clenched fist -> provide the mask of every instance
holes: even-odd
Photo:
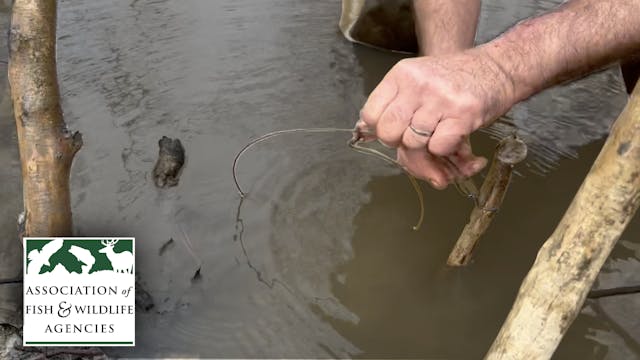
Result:
[[[471,176],[481,170],[486,164],[486,159],[473,155],[469,141],[469,135],[479,128],[489,124],[513,105],[514,93],[513,82],[502,68],[487,54],[478,48],[451,55],[418,57],[403,60],[393,67],[371,94],[361,112],[361,117],[357,126],[362,132],[371,133],[386,145],[397,148],[399,162],[414,176],[427,180],[436,188],[442,189],[458,178]]]

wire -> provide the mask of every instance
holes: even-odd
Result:
[[[420,209],[419,219],[412,228],[417,231],[422,225],[424,218],[424,198],[422,190],[416,178],[409,174],[405,168],[395,160],[383,153],[377,150],[361,146],[362,140],[360,135],[356,129],[338,128],[297,128],[295,129],[289,129],[270,132],[259,137],[251,141],[247,144],[234,156],[232,172],[234,182],[237,190],[241,198],[245,198],[247,194],[240,185],[237,174],[237,169],[239,160],[243,154],[255,145],[275,136],[293,133],[319,133],[346,132],[354,134],[352,138],[348,143],[349,147],[355,151],[367,155],[374,156],[394,165],[400,169],[406,174],[418,197]]]
[[[242,198],[246,197],[246,193],[242,189],[239,183],[237,175],[237,167],[240,157],[253,146],[270,138],[284,134],[301,132],[306,133],[318,133],[341,132],[353,132],[353,129],[337,128],[298,128],[296,129],[291,129],[275,131],[267,133],[251,141],[240,150],[235,157],[233,163],[233,170],[232,172],[234,181],[236,188]]]

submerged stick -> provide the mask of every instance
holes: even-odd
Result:
[[[592,290],[588,293],[587,298],[592,299],[597,299],[605,297],[609,297],[613,296],[624,295],[640,293],[640,285],[635,285],[633,286],[624,286],[612,288],[600,289],[596,290]]]
[[[499,143],[487,176],[481,188],[478,201],[471,213],[469,222],[464,228],[447,261],[449,266],[463,266],[469,263],[474,249],[482,235],[486,232],[502,202],[508,187],[511,178],[514,165],[525,159],[527,152],[527,145],[515,136],[504,139]]]
[[[486,359],[549,359],[580,310],[593,283],[602,266],[622,233],[636,212],[640,203],[640,126],[640,87],[636,87],[627,105],[615,123],[606,142],[579,190],[555,231],[541,248],[534,264],[521,286],[516,300],[502,328],[487,355]]]

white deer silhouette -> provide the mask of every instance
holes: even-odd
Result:
[[[113,250],[114,245],[119,241],[116,238],[111,240],[102,240],[101,243],[105,247],[99,250],[99,253],[104,253],[110,261],[114,271],[120,273],[133,273],[133,268],[134,258],[132,253],[126,250],[118,253],[115,253]]]

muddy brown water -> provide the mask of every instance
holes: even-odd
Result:
[[[83,132],[85,144],[74,162],[71,181],[75,229],[78,236],[136,236],[140,282],[156,302],[152,312],[137,314],[137,348],[108,350],[111,354],[126,357],[319,357],[462,359],[480,359],[492,342],[540,245],[552,232],[598,152],[609,127],[626,100],[618,70],[604,71],[581,81],[546,92],[512,110],[519,133],[529,142],[533,155],[521,167],[497,219],[481,243],[471,267],[449,270],[443,264],[473,205],[454,190],[426,190],[426,222],[420,231],[411,231],[419,210],[412,188],[403,174],[379,161],[347,150],[345,134],[286,135],[255,147],[240,163],[240,180],[250,194],[240,208],[230,172],[233,156],[249,139],[269,131],[298,127],[351,127],[367,94],[399,57],[346,42],[337,31],[340,1],[263,0],[192,1],[150,0],[83,2],[64,0],[59,3],[58,64],[65,116],[70,128]],[[627,359],[640,357],[639,294],[588,302],[557,351],[556,359]],[[5,241],[15,236],[15,214],[20,210],[18,154],[7,92],[0,101],[0,158],[2,162],[0,200],[1,265],[7,270],[19,264],[16,242]],[[635,285],[639,283],[640,223],[634,220],[620,241],[595,286]],[[487,41],[520,19],[552,7],[557,2],[484,0],[479,41]],[[157,190],[150,175],[157,155],[157,141],[164,135],[182,139],[188,158],[178,187]],[[512,133],[513,126],[502,125],[473,137],[477,152],[490,157],[496,134]],[[4,5],[0,22],[6,29],[9,9]],[[191,280],[199,266],[201,278]],[[160,250],[171,237],[174,242]]]

